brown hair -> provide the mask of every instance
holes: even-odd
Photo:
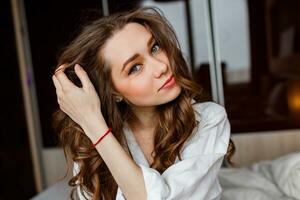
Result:
[[[194,129],[199,123],[195,118],[195,114],[191,102],[192,99],[200,101],[202,90],[200,86],[193,81],[187,65],[182,55],[179,44],[172,27],[163,15],[153,8],[142,8],[136,10],[114,14],[94,21],[83,28],[81,32],[67,47],[63,49],[58,62],[58,66],[67,63],[66,75],[78,86],[82,86],[79,80],[76,76],[73,68],[76,63],[80,64],[87,73],[97,92],[101,100],[101,110],[107,125],[113,129],[113,134],[123,147],[129,153],[123,131],[124,122],[128,122],[135,118],[130,106],[130,102],[126,100],[116,104],[116,91],[112,83],[109,66],[104,61],[100,52],[107,40],[112,37],[114,33],[121,29],[128,23],[134,22],[142,25],[150,31],[157,42],[169,58],[171,69],[175,77],[177,83],[182,87],[182,91],[176,99],[168,103],[157,106],[158,118],[158,122],[155,128],[154,143],[154,151],[153,149],[154,160],[150,166],[161,173],[174,163],[177,156],[181,160],[180,152],[184,144],[192,135]],[[110,200],[115,199],[118,186],[109,170],[96,150],[90,148],[91,142],[79,125],[59,109],[53,115],[53,126],[59,134],[59,138],[64,150],[66,157],[79,164],[80,170],[78,174],[71,178],[69,182],[69,186],[80,186],[81,192],[85,191],[91,195],[93,199],[99,200],[101,199]],[[72,200],[76,188],[73,188],[71,195]]]

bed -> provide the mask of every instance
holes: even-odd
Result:
[[[262,161],[255,163],[247,167],[235,168],[222,168],[219,173],[219,177],[220,183],[223,189],[223,200],[295,200],[293,199],[300,200],[300,151],[285,155],[274,160]]]
[[[237,166],[233,167],[220,168],[219,177],[220,183],[223,189],[222,200],[300,200],[300,130],[285,131],[269,133],[245,134],[233,135],[233,140],[237,147],[237,153],[234,160]]]

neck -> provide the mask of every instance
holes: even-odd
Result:
[[[136,107],[132,109],[134,113],[137,118],[137,120],[132,124],[133,128],[133,129],[138,130],[153,131],[156,125],[157,121],[157,115],[155,111],[155,107]]]

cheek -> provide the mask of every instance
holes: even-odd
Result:
[[[128,96],[139,97],[144,97],[148,95],[151,95],[153,91],[153,88],[151,83],[146,81],[140,80],[142,81],[137,81],[127,85],[126,92]]]
[[[124,96],[126,98],[133,103],[137,103],[140,101],[146,102],[145,101],[146,99],[150,100],[153,95],[153,93],[154,89],[152,84],[151,81],[146,81],[145,79],[141,79],[141,80],[134,81],[130,83],[128,83],[128,82],[121,85],[119,85],[119,90]]]

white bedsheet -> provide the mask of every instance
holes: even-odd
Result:
[[[300,200],[300,152],[297,152],[283,156],[277,159],[270,161],[264,161],[254,164],[247,168],[223,168],[220,170],[219,177],[220,183],[223,189],[222,200]]]

